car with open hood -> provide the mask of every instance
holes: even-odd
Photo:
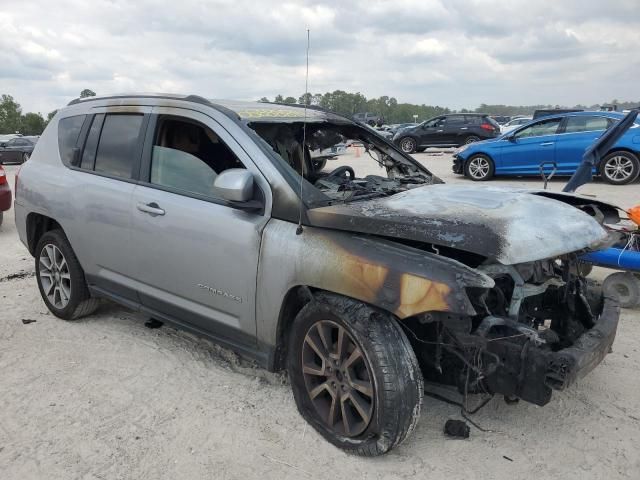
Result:
[[[604,226],[619,222],[619,210],[603,201],[567,194],[446,184],[409,155],[369,129],[337,114],[299,106],[208,100],[195,96],[163,95],[122,95],[80,99],[57,111],[16,180],[15,216],[20,238],[35,260],[37,286],[50,312],[69,321],[91,314],[104,297],[223,344],[270,370],[287,370],[299,412],[323,436],[339,448],[363,455],[383,454],[407,438],[419,418],[425,381],[442,383],[466,396],[475,392],[517,398],[540,405],[594,369],[612,348],[620,312],[614,298],[606,298],[581,276],[577,256],[617,241]],[[341,154],[338,167],[326,172],[314,169],[311,152],[357,142],[380,174],[363,174]]]

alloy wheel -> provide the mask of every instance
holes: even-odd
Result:
[[[403,152],[407,153],[411,153],[414,151],[415,147],[415,143],[412,139],[408,138],[402,140],[401,145],[400,145]]]
[[[480,157],[476,157],[470,161],[468,169],[469,173],[473,178],[477,179],[481,179],[485,178],[488,174],[490,170],[490,166],[489,162],[486,158]]]
[[[323,423],[336,434],[348,437],[355,437],[365,431],[372,419],[374,406],[374,386],[370,367],[364,353],[344,327],[332,321],[324,320],[315,323],[310,327],[304,339],[301,362],[306,389],[311,401]]]
[[[68,265],[66,260],[59,248],[52,244],[46,244],[40,253],[39,262],[39,274],[40,280],[44,293],[51,304],[57,309],[63,309],[68,305],[71,295],[71,277]]]
[[[626,180],[633,174],[634,168],[632,160],[622,155],[616,155],[609,159],[604,166],[604,171],[607,177],[612,180],[618,182]]]

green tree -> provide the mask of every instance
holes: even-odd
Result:
[[[96,96],[96,93],[93,91],[89,89],[85,89],[80,92],[80,98],[84,98]]]
[[[283,102],[286,104],[294,104],[296,103],[296,99],[294,97],[290,96],[289,96],[285,98]]]
[[[41,135],[47,123],[42,115],[43,114],[29,112],[22,116],[21,121],[21,126],[20,130],[22,134],[27,135]]]
[[[274,100],[275,103],[284,103],[284,97],[280,94],[276,96]]]
[[[268,103],[269,101],[270,100],[266,97],[263,97],[258,101],[264,103]]]
[[[21,106],[14,100],[12,96],[3,94],[0,101],[0,133],[14,133],[20,131],[21,119]]]
[[[52,111],[47,114],[47,123],[51,121],[54,116],[56,115],[58,110],[57,109]]]

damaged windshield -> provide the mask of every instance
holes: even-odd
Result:
[[[326,198],[326,203],[348,202],[391,195],[421,186],[443,182],[419,164],[405,157],[390,146],[374,132],[357,125],[326,122],[306,123],[306,133],[303,122],[253,122],[248,125],[266,142],[282,161],[296,173],[296,179],[302,173],[305,180]]]

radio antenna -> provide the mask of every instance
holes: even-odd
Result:
[[[301,161],[300,184],[299,214],[298,225],[296,231],[296,235],[302,234],[303,230],[302,224],[303,200],[303,193],[304,171],[306,160],[306,135],[307,113],[307,105],[309,102],[308,80],[309,76],[309,58],[310,36],[310,30],[307,29],[306,63],[305,87],[304,102],[304,112],[303,133],[302,156]]]

